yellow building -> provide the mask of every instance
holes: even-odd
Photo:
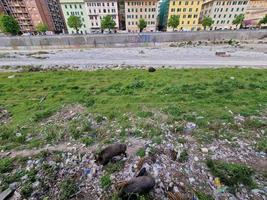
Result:
[[[203,0],[170,0],[168,16],[169,19],[172,15],[178,15],[180,18],[180,23],[176,30],[193,31],[200,29],[201,29],[201,25],[199,24],[199,20],[201,9],[203,2]],[[167,28],[168,31],[172,31],[172,30],[171,26]]]

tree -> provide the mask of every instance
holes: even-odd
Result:
[[[202,25],[204,28],[205,31],[207,26],[208,27],[210,28],[213,24],[214,22],[211,17],[205,16],[204,17],[202,21]]]
[[[267,24],[267,13],[260,21],[259,23],[260,25],[263,24]]]
[[[173,15],[169,18],[168,22],[168,26],[173,28],[173,32],[175,28],[177,28],[180,22],[179,16],[177,15]]]
[[[232,23],[232,24],[236,25],[236,29],[238,26],[238,25],[242,26],[243,22],[245,17],[244,14],[240,14],[236,16]]]
[[[115,28],[116,24],[117,23],[113,20],[112,16],[108,15],[106,17],[105,15],[101,21],[101,29],[108,29],[110,33],[110,30]]]
[[[82,27],[82,23],[80,17],[72,15],[68,18],[67,23],[70,28],[74,28],[76,31],[76,33],[79,33],[79,29]]]
[[[141,18],[140,20],[139,18],[138,27],[141,33],[147,26],[147,22],[143,19]]]
[[[15,35],[17,35],[19,33],[20,29],[19,25],[15,18],[11,17],[13,16],[5,15],[0,15],[0,30],[4,33]]]
[[[38,33],[46,33],[44,32],[48,31],[48,26],[45,24],[41,22],[42,23],[37,24],[36,29]]]

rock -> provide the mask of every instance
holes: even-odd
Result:
[[[208,148],[201,148],[201,151],[204,153],[208,153]]]
[[[0,194],[0,200],[5,200],[9,198],[12,194],[14,191],[15,190],[13,190],[9,188],[7,189],[1,193]]]
[[[151,67],[149,67],[148,70],[148,72],[155,72],[157,70],[155,68]]]
[[[186,133],[191,133],[195,128],[196,130],[197,126],[195,123],[191,122],[187,122],[185,126],[184,131]]]

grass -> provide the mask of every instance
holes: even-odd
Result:
[[[100,179],[100,184],[103,189],[108,189],[112,184],[112,182],[109,174],[105,174],[107,175],[103,175]]]
[[[186,150],[183,150],[180,155],[178,159],[179,162],[184,163],[188,161],[189,156]]]
[[[145,149],[143,148],[141,148],[137,150],[136,155],[142,157],[146,156],[145,155]]]
[[[255,172],[250,168],[244,165],[235,163],[228,163],[221,161],[216,161],[209,159],[207,161],[207,165],[211,171],[211,172],[214,176],[219,177],[222,182],[223,183],[230,188],[230,191],[235,192],[238,188],[239,185],[242,184],[251,188],[255,187],[255,184],[252,178],[253,173]]]
[[[0,173],[5,173],[10,172],[13,168],[12,159],[8,158],[1,158],[0,161]]]
[[[71,196],[75,195],[79,190],[78,186],[77,185],[74,180],[70,179],[67,179],[63,181],[62,182],[60,185],[60,190],[59,199],[62,200],[67,200],[71,198]]]
[[[200,131],[198,137],[203,140],[209,140],[213,135],[214,130],[206,131],[208,122],[216,121],[229,123],[233,123],[233,115],[228,111],[245,116],[258,115],[267,107],[267,70],[247,69],[185,69],[177,70],[165,69],[159,70],[155,73],[148,73],[147,71],[134,69],[135,70],[102,70],[90,72],[69,71],[38,72],[8,73],[0,73],[0,107],[4,107],[12,116],[9,123],[0,126],[0,149],[10,149],[27,144],[27,138],[30,134],[34,138],[37,131],[45,136],[44,143],[59,141],[66,132],[65,128],[55,125],[38,130],[38,125],[43,119],[48,117],[58,110],[64,105],[77,103],[85,106],[87,111],[98,115],[98,121],[102,120],[102,116],[106,116],[111,120],[118,120],[123,126],[129,122],[124,117],[124,113],[130,113],[143,119],[154,118],[153,110],[164,112],[174,121],[191,121],[196,123],[200,129],[204,128],[203,135]],[[85,136],[83,132],[89,132],[83,125],[77,130],[77,123],[69,127],[71,138],[76,139]],[[89,146],[93,141],[84,139],[83,142]],[[44,145],[35,141],[29,146]],[[22,137],[15,137],[18,131],[22,133]],[[15,78],[7,78],[8,76],[16,74]],[[148,137],[156,134],[146,132]],[[140,137],[140,131],[134,134]],[[146,126],[149,130],[154,128]]]

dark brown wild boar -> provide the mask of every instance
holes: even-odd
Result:
[[[105,165],[115,156],[121,155],[122,154],[126,156],[127,157],[126,151],[127,147],[126,144],[121,144],[117,143],[119,144],[113,144],[107,147],[100,152],[96,157],[96,161],[101,164],[104,165]]]
[[[155,186],[155,180],[153,177],[149,176],[141,176],[133,178],[131,180],[127,182],[127,183],[121,190],[120,195],[122,198],[123,199],[135,199],[140,195],[147,193]]]

